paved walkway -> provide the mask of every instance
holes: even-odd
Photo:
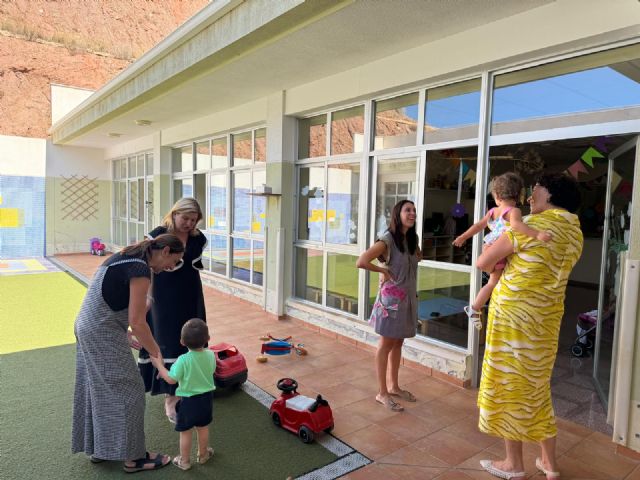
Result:
[[[479,459],[500,459],[504,454],[502,442],[479,432],[477,428],[476,390],[464,389],[426,375],[422,372],[402,365],[400,372],[401,385],[415,394],[418,400],[415,404],[404,403],[406,412],[392,413],[374,401],[376,390],[373,353],[339,341],[336,336],[291,319],[277,320],[267,314],[258,306],[205,287],[205,299],[212,340],[234,343],[247,358],[250,380],[273,395],[279,395],[274,383],[280,378],[290,376],[298,381],[301,393],[311,396],[320,393],[330,401],[335,419],[334,435],[373,460],[371,464],[344,477],[353,480],[435,479],[439,480],[490,479],[495,478],[480,469]],[[615,446],[609,437],[569,421],[559,419],[558,453],[562,480],[640,480],[640,461],[616,455]],[[260,351],[259,337],[268,332],[277,337],[292,335],[295,342],[305,343],[309,356],[288,355],[280,357],[270,356],[267,363],[258,363],[254,360]],[[89,278],[104,258],[83,254],[56,256],[57,260]],[[534,463],[539,451],[536,445],[525,444],[525,467],[531,478],[544,479],[536,471]]]

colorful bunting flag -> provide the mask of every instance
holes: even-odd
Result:
[[[476,180],[476,173],[474,170],[470,169],[469,170],[465,177],[464,176],[464,180],[469,180],[471,186],[473,186]]]
[[[611,193],[615,192],[618,186],[622,180],[622,177],[614,171],[612,172],[611,181]]]
[[[590,147],[582,154],[581,159],[592,168],[594,168],[593,159],[594,158],[604,158],[604,156],[594,148]]]
[[[583,173],[587,174],[588,172],[584,166],[584,164],[579,160],[576,161],[576,162],[569,167],[568,167],[567,171],[576,179],[578,179],[578,177],[579,173]]]

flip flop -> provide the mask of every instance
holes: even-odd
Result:
[[[490,460],[480,460],[480,464],[485,471],[498,478],[508,480],[520,478],[525,479],[526,477],[526,472],[511,472],[499,469],[492,464],[494,463]]]
[[[536,468],[541,472],[547,477],[547,479],[559,478],[560,477],[560,473],[556,471],[553,471],[545,469],[543,464],[541,458],[537,457],[535,462]]]
[[[385,399],[380,399],[377,395],[375,399],[375,401],[383,405],[388,409],[394,412],[400,412],[404,411],[404,407],[393,400],[390,396]]]
[[[214,449],[211,447],[207,447],[206,455],[200,456],[198,453],[197,457],[197,461],[200,465],[204,464],[212,457],[214,453]]]
[[[396,396],[402,399],[403,400],[410,402],[416,402],[417,400],[415,396],[410,392],[406,390],[401,390],[398,392],[390,392],[389,391],[390,395]]]
[[[126,473],[134,473],[142,471],[153,470],[161,468],[167,465],[171,460],[169,456],[157,453],[155,458],[150,458],[150,453],[146,451],[145,457],[133,461],[135,465],[131,466],[127,466],[126,462],[123,468]],[[162,462],[165,458],[167,462]],[[145,467],[148,465],[153,465],[150,467]]]

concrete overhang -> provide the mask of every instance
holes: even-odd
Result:
[[[348,69],[381,58],[550,3],[555,0],[484,0],[473,2],[462,0],[295,0],[217,0],[207,6],[146,54],[51,127],[51,134],[55,144],[107,148],[256,100]],[[150,120],[152,125],[136,126],[136,120]],[[110,137],[109,133],[119,133],[121,137]],[[213,124],[211,134],[217,130]]]

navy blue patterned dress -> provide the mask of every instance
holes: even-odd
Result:
[[[180,354],[186,353],[188,349],[180,344],[180,334],[183,325],[191,318],[200,318],[206,322],[205,307],[201,280],[199,271],[203,269],[202,258],[202,253],[207,243],[205,235],[200,232],[195,236],[189,236],[183,258],[184,264],[178,271],[155,274],[152,281],[153,304],[147,319],[156,341],[160,348],[167,370],[171,367]],[[160,394],[167,394],[174,395],[177,385],[169,385],[163,380],[157,378],[157,371],[150,362],[148,352],[142,348],[139,355],[138,366],[144,382],[146,391],[153,395]],[[166,227],[157,227],[148,234],[148,238],[155,238],[161,234],[167,233]]]

